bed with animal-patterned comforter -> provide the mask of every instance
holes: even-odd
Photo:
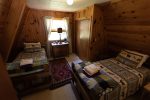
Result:
[[[73,72],[74,74],[78,79],[90,98],[90,99],[95,100],[122,100],[138,91],[143,84],[145,82],[146,82],[149,71],[148,69],[143,67],[135,69],[119,62],[116,58],[110,58],[112,59],[108,59],[95,62],[93,64],[97,66],[101,67],[101,70],[96,74],[92,76],[87,75],[83,70],[84,67],[91,64],[90,62],[82,62],[77,64],[73,64]]]

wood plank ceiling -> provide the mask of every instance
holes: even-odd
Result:
[[[27,4],[30,8],[39,9],[49,10],[62,11],[69,12],[67,11],[72,12],[73,12],[84,8],[91,5],[104,2],[111,1],[109,0],[74,0],[74,1],[73,5],[69,6],[68,4],[67,6],[66,0],[27,0]]]

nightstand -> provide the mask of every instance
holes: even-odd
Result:
[[[62,43],[58,42],[59,43],[54,42],[52,44],[51,42],[52,52],[53,58],[57,58],[62,57],[69,56],[69,43],[67,42],[60,42]]]
[[[150,100],[150,83],[149,83],[145,85],[143,91],[141,98],[141,100]]]

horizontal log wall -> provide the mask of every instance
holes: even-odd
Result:
[[[106,54],[106,50],[107,52],[106,47],[107,45],[105,37],[106,37],[104,33],[104,28],[103,23],[104,25],[103,20],[103,15],[101,10],[99,6],[98,5],[94,5],[94,9],[92,23],[92,27],[91,29],[92,33],[90,39],[91,39],[90,42],[90,55],[93,61],[98,61],[96,60],[104,59]]]
[[[150,55],[150,12],[150,5],[149,7],[150,1],[148,0],[121,0],[118,2],[114,3],[110,3],[102,5],[102,7],[101,7],[103,11],[104,20],[105,34],[107,34],[108,45],[110,52],[113,50],[117,51],[121,49],[128,49],[138,51]]]

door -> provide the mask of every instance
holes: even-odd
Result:
[[[77,21],[76,27],[77,29],[76,28],[77,31],[76,32],[77,36],[76,34],[77,40],[76,39],[77,44],[76,42],[77,47],[76,45],[77,49],[77,53],[80,58],[84,60],[88,60],[89,56],[89,52],[88,54],[89,49],[89,45],[90,31],[90,20],[86,19],[87,20],[83,20]]]
[[[2,59],[1,54],[0,56],[0,99],[3,100],[18,100],[16,94],[16,93],[13,87],[10,79],[7,72],[6,67]]]

